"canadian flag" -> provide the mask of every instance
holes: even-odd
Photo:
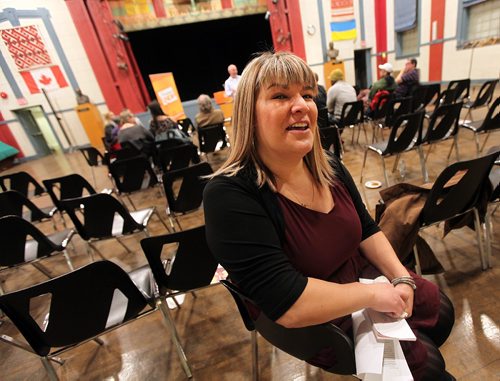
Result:
[[[40,93],[42,88],[48,91],[60,88],[67,87],[68,85],[58,65],[56,65],[40,68],[39,68],[28,71],[20,72],[31,94]]]

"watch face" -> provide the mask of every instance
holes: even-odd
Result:
[[[382,185],[382,183],[380,181],[374,180],[373,181],[369,181],[365,182],[365,187],[371,189],[376,189],[381,187]]]

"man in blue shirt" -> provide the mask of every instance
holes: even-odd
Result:
[[[406,61],[405,67],[398,75],[395,80],[398,85],[394,92],[395,98],[400,98],[411,95],[411,93],[415,86],[419,84],[419,75],[417,69],[416,71],[417,61],[414,57]]]

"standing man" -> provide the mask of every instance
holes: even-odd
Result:
[[[406,61],[404,69],[400,71],[400,72],[396,78],[397,87],[394,92],[394,98],[400,98],[411,95],[411,93],[414,87],[419,84],[419,75],[417,69],[416,71],[417,62],[416,58],[411,58]]]
[[[238,84],[241,77],[242,76],[238,75],[238,71],[237,67],[233,64],[232,64],[228,66],[228,68],[229,78],[226,80],[224,84],[225,94],[227,97],[233,97],[235,96]]]

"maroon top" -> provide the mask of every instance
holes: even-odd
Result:
[[[345,186],[338,181],[330,188],[335,202],[334,208],[328,214],[308,209],[278,193],[278,202],[283,212],[285,223],[285,236],[284,251],[288,256],[294,267],[306,276],[338,283],[349,283],[356,282],[361,278],[372,279],[382,274],[361,254],[359,246],[361,242],[361,223],[349,193]],[[439,309],[439,292],[437,286],[412,273],[417,286],[412,317],[406,320],[414,331],[419,328],[434,326],[437,322]],[[418,342],[401,342],[409,365],[415,376],[427,358],[427,352],[423,344]],[[321,367],[327,367],[331,360],[329,351],[324,351],[308,362]],[[333,323],[352,336],[352,321],[349,315],[334,320]]]

